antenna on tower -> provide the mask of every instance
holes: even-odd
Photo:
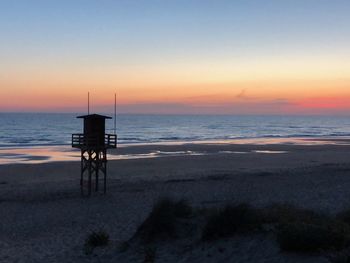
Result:
[[[114,98],[114,134],[116,134],[116,117],[117,113],[116,108],[116,93],[113,95],[115,95]]]
[[[88,91],[88,116],[90,113],[90,94]]]

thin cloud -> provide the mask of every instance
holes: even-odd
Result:
[[[242,89],[235,97],[235,99],[242,100],[259,100],[259,97],[250,96],[250,94],[248,97],[248,89],[246,88]]]
[[[246,98],[246,93],[247,89],[245,88],[246,89],[242,89],[236,96],[236,98],[241,99],[246,99],[247,97]]]

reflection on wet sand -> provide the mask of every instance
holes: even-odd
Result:
[[[190,142],[155,143],[151,144],[127,144],[118,145],[119,151],[112,151],[109,155],[110,160],[134,159],[149,158],[170,157],[192,155],[227,154],[282,154],[288,151],[265,148],[271,145],[271,147],[279,145],[350,145],[349,138],[340,139],[322,138],[259,138],[257,139],[241,139],[225,141],[212,141]],[[35,164],[39,163],[61,161],[80,161],[80,151],[73,149],[68,145],[65,146],[43,146],[15,148],[8,147],[0,148],[0,164],[25,163]],[[246,151],[217,149],[213,151],[204,146],[209,146],[230,145],[250,145],[263,146],[267,146],[263,149],[255,149]],[[166,146],[173,146],[171,150],[158,150],[157,147],[162,148]],[[201,144],[203,149],[190,149],[192,148],[200,146]],[[181,149],[183,148],[191,148],[189,149]]]

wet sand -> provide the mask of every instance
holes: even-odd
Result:
[[[255,206],[262,206],[273,203],[288,203],[332,214],[350,207],[350,163],[349,159],[350,147],[346,142],[338,144],[315,144],[307,145],[285,144],[201,144],[136,146],[118,149],[118,153],[136,154],[156,151],[167,152],[186,152],[190,154],[165,154],[158,158],[127,159],[108,161],[108,191],[106,196],[98,194],[90,198],[81,198],[79,187],[79,162],[53,162],[37,164],[14,164],[0,165],[0,248],[0,262],[111,262],[118,261],[131,262],[131,256],[120,256],[111,246],[93,256],[86,256],[83,252],[84,240],[91,231],[103,228],[109,233],[114,244],[129,239],[150,211],[155,201],[164,196],[187,200],[196,207],[216,207],[231,203],[247,202]],[[273,241],[260,240],[253,239],[241,244],[235,255],[230,255],[238,262],[322,262],[319,258],[298,257],[294,255],[286,255],[280,252]],[[191,257],[183,257],[183,262],[202,262],[201,251],[194,251]],[[169,259],[168,255],[163,255],[167,262],[178,261],[176,257]],[[257,246],[252,250],[247,250],[247,246]],[[215,256],[210,262],[215,262]]]

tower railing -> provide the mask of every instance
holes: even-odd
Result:
[[[72,147],[77,148],[90,148],[88,147],[97,148],[116,148],[117,144],[117,135],[113,134],[105,134],[103,140],[99,136],[90,134],[88,135],[80,133],[78,134],[72,134]]]

